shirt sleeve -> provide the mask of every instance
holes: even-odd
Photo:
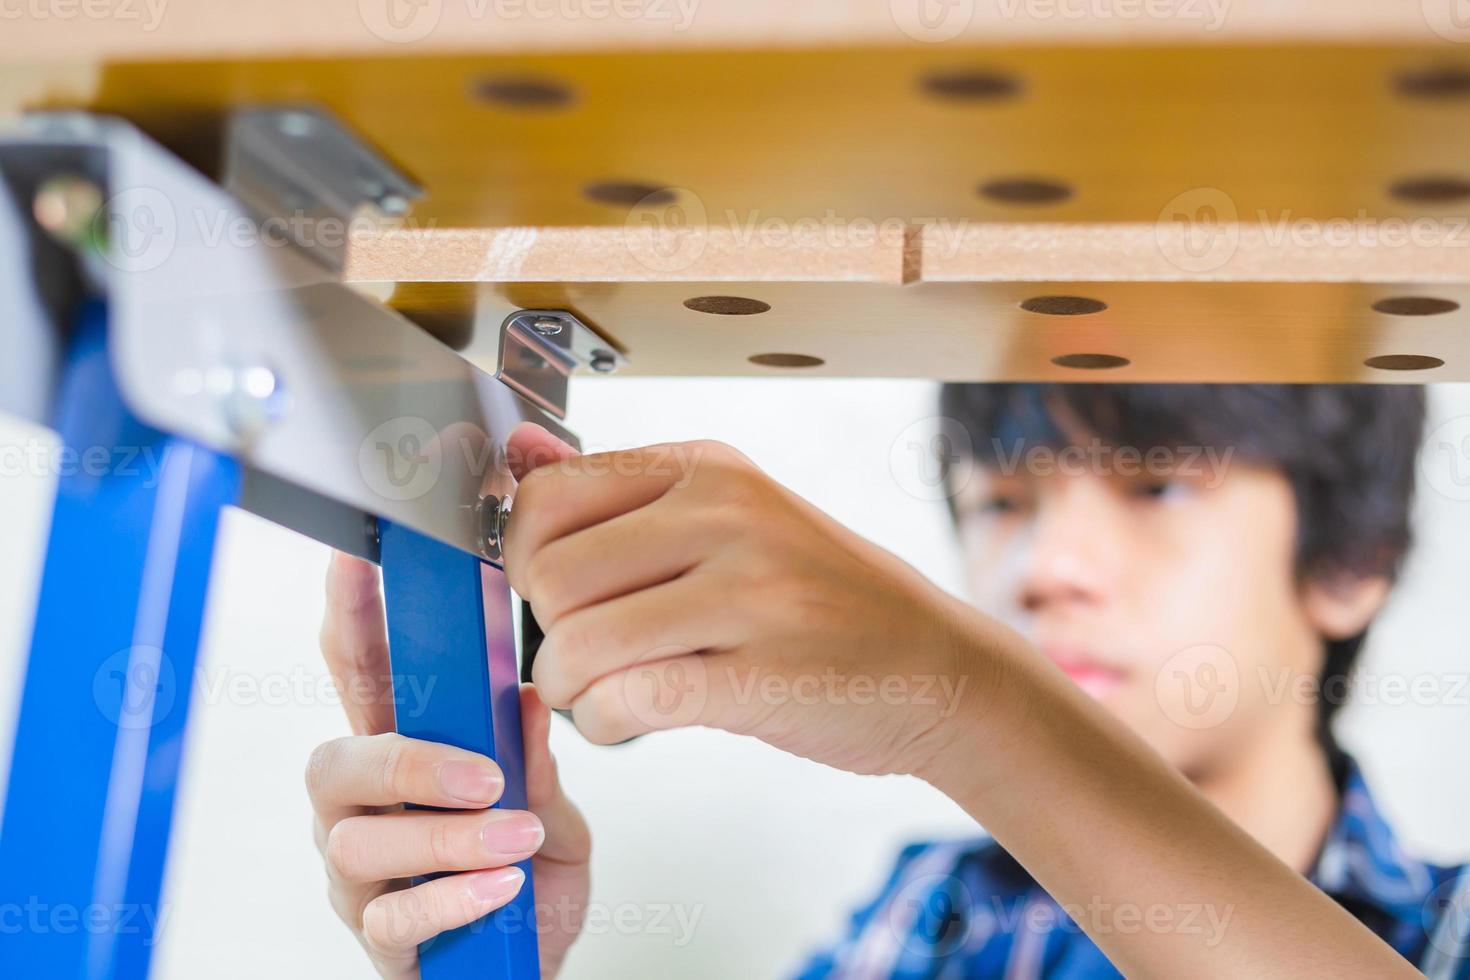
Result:
[[[900,853],[886,882],[874,898],[853,913],[841,938],[834,944],[813,955],[795,976],[795,980],[835,980],[846,977],[892,976],[903,947],[902,939],[890,925],[890,906],[904,895],[909,885],[926,874],[934,865],[934,858],[941,845],[916,844],[905,847]],[[952,867],[952,856],[945,854],[945,863]]]

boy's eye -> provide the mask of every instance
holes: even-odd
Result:
[[[1022,506],[1022,502],[1018,496],[1004,495],[997,495],[988,498],[981,503],[980,512],[989,515],[1003,515],[1018,512]]]
[[[1184,481],[1176,479],[1160,478],[1137,482],[1130,489],[1130,494],[1137,498],[1147,500],[1165,500],[1185,494],[1189,488]]]

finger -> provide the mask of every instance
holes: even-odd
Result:
[[[338,878],[331,878],[328,891],[329,902],[334,912],[356,935],[360,935],[364,912],[368,904],[377,897],[394,889],[394,884],[386,880],[367,884],[348,883]]]
[[[362,808],[407,803],[462,809],[484,809],[499,799],[504,787],[504,776],[494,761],[472,752],[443,744],[412,739],[390,732],[382,735],[342,737],[323,744],[312,753],[307,772],[307,787],[314,806],[327,828]]]
[[[506,461],[512,476],[519,481],[536,468],[580,455],[576,449],[541,426],[531,422],[522,422],[513,429],[506,441]]]
[[[539,622],[545,630],[569,613],[624,594],[672,580],[697,565],[709,553],[722,525],[714,522],[679,520],[664,498],[550,542],[530,556],[520,577],[525,591],[520,594],[531,602]]]
[[[541,821],[546,831],[546,838],[537,854],[537,862],[550,861],[568,865],[583,865],[590,859],[591,839],[586,822],[579,810],[563,791],[559,781],[558,767],[550,749],[549,740],[551,712],[530,683],[521,686],[524,753],[526,766],[528,805]]]
[[[580,693],[600,678],[637,664],[659,660],[701,650],[715,650],[733,647],[745,639],[749,627],[748,618],[732,599],[720,573],[700,572],[585,608],[566,616],[547,630],[531,671],[540,696],[553,708],[566,709]]]
[[[692,653],[640,665],[602,677],[577,696],[571,706],[573,720],[582,735],[595,744],[617,744],[651,732],[698,725],[740,732],[738,721],[744,697],[759,696],[757,688],[741,689],[736,652]]]
[[[363,911],[362,930],[364,941],[371,950],[390,957],[403,956],[413,951],[419,944],[443,932],[465,925],[510,902],[520,890],[526,876],[518,867],[509,867],[437,878],[410,888],[381,895],[369,903]]]
[[[392,731],[394,727],[389,651],[379,570],[370,563],[342,553],[335,553],[329,566],[326,584],[326,608],[320,639],[321,650],[340,696],[352,730],[355,734],[366,735]]]
[[[497,809],[488,811],[461,813],[410,811],[348,817],[338,822],[327,835],[326,857],[333,871],[346,881],[360,883],[452,871],[464,871],[501,867],[529,859],[540,847],[546,835],[539,818],[527,811]]]
[[[518,484],[513,511],[505,535],[505,567],[513,588],[524,594],[518,577],[526,560],[549,542],[651,503],[675,486],[686,482],[702,451],[698,444],[676,444],[580,456],[572,463],[533,470]]]

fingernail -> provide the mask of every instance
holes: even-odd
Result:
[[[503,903],[515,896],[520,889],[525,877],[524,873],[517,867],[508,867],[471,875],[468,885],[469,890],[474,899],[485,904]]]
[[[441,787],[447,795],[463,802],[480,805],[489,805],[499,799],[505,780],[497,767],[490,765],[465,762],[446,763],[441,767],[439,776]]]
[[[544,830],[539,820],[533,814],[517,811],[504,811],[492,815],[481,832],[482,840],[491,852],[504,855],[530,853],[538,849],[544,840]]]

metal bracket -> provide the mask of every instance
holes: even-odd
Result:
[[[511,388],[559,419],[565,419],[569,376],[582,365],[598,373],[613,373],[626,362],[626,358],[570,312],[555,310],[520,310],[510,315],[502,324],[499,365],[496,376]]]
[[[504,439],[517,422],[531,418],[576,443],[545,406],[477,368],[401,315],[338,282],[318,252],[272,238],[236,199],[124,122],[77,113],[27,115],[0,132],[0,165],[17,207],[0,210],[0,221],[23,221],[37,188],[47,175],[79,174],[96,183],[105,202],[77,259],[109,301],[111,359],[123,400],[147,424],[237,457],[247,470],[260,471],[270,492],[244,496],[280,523],[370,557],[377,549],[364,530],[359,548],[348,547],[342,535],[373,514],[494,561],[484,539],[483,500],[508,496],[514,483],[504,462]],[[283,485],[336,502],[336,508],[280,507]],[[312,514],[329,515],[331,528],[316,528]],[[312,169],[298,161],[282,167],[287,174]],[[5,348],[25,341],[6,328]],[[14,232],[0,234],[0,241],[24,241]],[[272,116],[251,110],[260,126]]]
[[[411,202],[421,196],[422,189],[327,113],[314,107],[262,107],[238,110],[231,115],[226,133],[224,187],[273,224],[272,232],[339,272],[343,265],[349,230],[365,206],[373,208],[378,216],[396,218],[408,213]]]

